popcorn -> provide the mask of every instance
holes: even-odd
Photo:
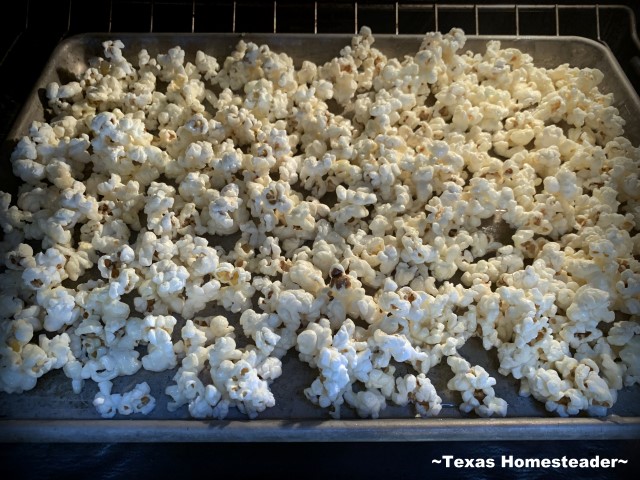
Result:
[[[376,353],[373,359],[373,366],[378,368],[388,366],[392,357],[397,362],[408,362],[419,372],[423,374],[427,374],[431,366],[429,355],[420,351],[419,347],[413,347],[410,342],[406,337],[398,335],[389,335],[378,329],[369,340],[369,344],[376,349]]]
[[[609,330],[606,340],[613,350],[609,357],[614,361],[616,357],[614,351],[622,362],[622,373],[619,368],[609,366],[615,368],[617,373],[621,375],[614,377],[617,386],[621,387],[620,382],[626,386],[630,386],[638,382],[638,373],[637,362],[638,360],[640,327],[636,321],[622,321],[615,322]],[[615,365],[621,365],[617,361]],[[605,368],[605,377],[607,372]]]
[[[155,407],[156,401],[154,397],[150,395],[150,386],[145,382],[136,385],[133,390],[128,391],[123,394],[111,394],[113,385],[111,381],[99,382],[99,392],[95,395],[93,403],[98,413],[104,418],[113,418],[116,414],[127,415],[135,413],[141,413],[147,416]]]
[[[185,267],[177,264],[170,260],[163,260],[153,263],[150,267],[150,272],[151,281],[157,285],[157,291],[160,296],[175,294],[183,290],[190,275]]]
[[[239,197],[239,187],[233,183],[223,188],[218,194],[213,196],[212,200],[208,207],[208,230],[210,234],[217,234],[224,235],[233,233],[237,231],[241,223],[246,220],[246,211],[240,207],[243,205],[244,200]]]
[[[196,55],[196,65],[200,73],[203,74],[203,78],[206,80],[210,80],[215,77],[219,69],[219,65],[215,57],[210,56],[205,53],[199,50]]]
[[[59,285],[67,276],[64,267],[66,263],[66,259],[62,253],[56,248],[49,248],[44,253],[40,252],[34,258],[36,264],[25,268],[22,274],[22,279],[25,285],[29,288],[39,291]]]
[[[3,391],[10,393],[20,393],[35,388],[38,378],[54,369],[59,369],[65,366],[73,357],[69,348],[70,338],[68,334],[64,333],[57,335],[50,339],[43,334],[38,336],[38,344],[29,342],[33,337],[33,326],[23,320],[15,320],[7,323],[0,332],[2,340],[0,347],[0,385]]]
[[[144,319],[145,331],[143,338],[148,341],[148,353],[141,359],[143,367],[147,370],[154,371],[163,371],[172,368],[176,365],[176,359],[171,338],[171,334],[176,323],[176,319],[171,316],[156,316],[149,315]]]
[[[44,319],[44,329],[51,332],[61,330],[64,325],[71,325],[78,318],[79,314],[74,297],[67,288],[61,286],[46,290],[39,290],[37,297],[38,303],[45,309],[46,313]]]
[[[638,360],[640,357],[640,342],[638,339],[638,335],[635,335],[631,341],[620,350],[619,356],[626,368],[623,378],[623,382],[625,386],[630,386],[639,382],[640,377],[640,373],[638,370]]]
[[[447,361],[455,375],[447,384],[448,389],[461,391],[463,402],[460,406],[460,411],[467,412],[473,410],[481,416],[489,416],[493,415],[506,416],[507,408],[507,404],[503,399],[496,397],[493,387],[496,382],[494,378],[489,376],[487,372],[480,366],[471,367],[469,362],[458,356],[449,356]]]
[[[410,374],[396,378],[396,391],[393,395],[393,401],[399,405],[405,405],[410,402],[414,403],[418,415],[425,417],[437,416],[441,410],[441,399],[437,394],[435,389],[423,372],[417,376]]]
[[[351,320],[347,320],[333,338],[330,344],[321,348],[316,341],[314,347],[310,334],[303,336],[301,351],[307,352],[312,348],[313,362],[320,371],[321,375],[304,391],[306,397],[313,403],[325,408],[331,406],[335,408],[335,414],[339,416],[339,409],[344,400],[344,395],[351,382],[351,372],[360,372],[360,379],[364,380],[364,376],[371,368],[371,364],[366,355],[359,353],[366,351],[364,342],[353,342],[353,335],[356,327]],[[320,326],[326,329],[328,325],[328,320],[322,320]]]
[[[113,383],[109,381],[99,382],[99,391],[94,398],[93,404],[99,414],[104,418],[111,418],[115,416],[122,398],[122,395],[116,394],[111,394],[112,387]]]
[[[282,372],[280,360],[269,356],[278,342],[280,337],[267,328],[253,330],[256,346],[247,348],[244,352],[236,349],[232,331],[224,317],[217,316],[210,319],[198,319],[198,325],[204,321],[209,323],[209,328],[205,330],[200,326],[188,321],[186,326],[182,329],[183,345],[187,348],[185,357],[180,368],[173,379],[178,383],[167,388],[166,393],[175,399],[169,405],[169,410],[174,410],[187,402],[190,414],[197,418],[217,417],[221,419],[226,417],[230,406],[236,406],[252,418],[265,409],[274,405],[274,398],[267,385],[271,381],[280,376]],[[205,384],[197,375],[209,364],[212,384]]]
[[[213,318],[198,317],[193,322],[189,319],[181,331],[182,340],[175,345],[176,353],[185,355],[177,372],[173,378],[177,383],[166,388],[167,395],[171,396],[173,401],[168,404],[169,411],[173,411],[187,403],[191,415],[197,418],[203,418],[214,415],[213,408],[220,402],[222,395],[213,384],[205,385],[198,377],[199,373],[205,368],[212,343],[218,338],[233,337],[233,327],[229,327],[227,320],[223,317],[218,316]]]
[[[318,291],[326,287],[322,272],[311,263],[303,260],[297,260],[289,269],[287,277],[294,283],[312,294],[317,295]]]
[[[132,375],[138,371],[140,367],[140,363],[138,359],[139,353],[128,348],[111,348],[106,353],[102,347],[95,350],[97,358],[88,360],[82,365],[80,373],[80,378],[76,378],[75,366],[64,372],[72,379],[72,386],[77,382],[91,378],[95,382],[100,382],[108,380],[112,380],[121,375]]]
[[[250,418],[254,418],[267,408],[275,405],[275,399],[267,385],[268,380],[279,377],[281,373],[279,365],[275,366],[276,370],[272,372],[269,365],[265,365],[266,369],[261,368],[254,363],[251,353],[246,359],[239,359],[235,364],[228,360],[221,363],[217,371],[211,375],[214,381],[220,382],[224,379],[224,387],[230,400],[242,413],[246,413]]]
[[[369,417],[374,418],[378,418],[380,410],[382,410],[386,405],[385,396],[375,389],[370,388],[370,389],[364,391],[360,391],[356,393],[351,390],[347,390],[344,397],[347,403],[353,408],[355,408],[358,415],[364,418]]]
[[[0,314],[0,391],[17,393],[34,388],[41,375],[61,368],[78,394],[88,379],[99,384],[94,404],[102,416],[151,411],[156,403],[145,382],[123,394],[112,394],[112,380],[140,371],[172,371],[173,383],[165,388],[170,412],[183,407],[192,417],[225,419],[233,407],[253,418],[279,401],[269,385],[283,373],[282,359],[292,348],[318,375],[303,392],[310,401],[339,418],[343,405],[364,417],[378,418],[388,404],[413,407],[419,416],[438,416],[443,402],[427,375],[445,359],[454,373],[447,387],[462,394],[461,410],[483,416],[506,415],[507,404],[493,391],[497,379],[460,357],[459,351],[471,337],[479,337],[485,350],[496,349],[499,373],[520,379],[520,394],[531,395],[556,415],[603,415],[615,404],[618,389],[639,383],[640,245],[639,149],[623,136],[624,124],[610,94],[600,93],[601,71],[570,67],[536,68],[530,55],[491,40],[483,52],[464,52],[464,32],[427,33],[416,53],[391,59],[375,48],[371,30],[363,26],[352,42],[326,63],[299,62],[264,45],[241,41],[224,60],[198,50],[193,57],[179,46],[153,56],[143,49],[131,63],[122,41],[104,41],[104,53],[67,84],[50,83],[45,92],[51,120],[32,124],[11,155],[12,172],[23,181],[15,196],[0,192],[0,221],[3,230]]]
[[[540,368],[533,372],[527,380],[527,393],[530,393],[541,401],[545,401],[545,408],[549,411],[556,411],[560,416],[576,415],[580,410],[588,408],[587,402],[577,389],[571,387],[569,382],[560,378],[559,374],[554,370],[547,370]]]
[[[565,355],[561,360],[554,362],[554,369],[533,371],[528,375],[528,390],[537,398],[546,400],[545,407],[550,411],[555,411],[562,416],[573,415],[582,410],[588,410],[593,415],[604,415],[617,398],[616,390],[610,389],[606,380],[599,376],[600,369],[596,363],[588,357],[578,360]]]

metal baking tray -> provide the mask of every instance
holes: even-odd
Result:
[[[378,419],[360,419],[344,406],[342,420],[332,420],[327,410],[312,405],[302,393],[317,373],[298,360],[294,350],[283,359],[283,375],[271,385],[277,404],[251,421],[233,409],[225,421],[190,419],[185,406],[171,414],[166,409],[165,387],[171,383],[175,370],[157,373],[141,370],[135,376],[114,379],[114,392],[126,391],[143,380],[148,382],[157,401],[156,409],[147,417],[106,420],[100,418],[91,403],[98,386],[89,380],[79,396],[72,392],[70,381],[59,371],[51,372],[40,379],[35,389],[20,395],[0,394],[0,441],[76,442],[241,441],[383,441],[470,440],[611,439],[640,438],[640,388],[636,386],[619,391],[619,400],[606,418],[591,418],[586,416],[563,418],[547,413],[540,402],[518,396],[518,380],[498,374],[496,352],[485,352],[478,339],[471,339],[460,352],[473,364],[481,364],[497,379],[496,394],[510,403],[507,418],[485,419],[458,411],[459,396],[445,388],[452,374],[446,364],[433,368],[429,375],[444,402],[440,417],[427,419],[415,418],[411,408],[387,407]],[[145,47],[153,56],[179,44],[187,53],[187,59],[192,60],[199,49],[217,57],[221,64],[240,39],[268,44],[273,51],[287,52],[299,66],[304,59],[321,63],[337,55],[342,47],[350,43],[352,35],[202,34],[100,34],[73,36],[57,46],[3,146],[0,161],[4,171],[10,171],[9,155],[17,140],[26,133],[31,121],[44,119],[43,90],[50,81],[66,82],[87,67],[88,58],[103,55],[101,44],[104,40],[120,38],[125,44],[125,55],[133,59]],[[506,46],[516,47],[532,55],[537,66],[551,67],[566,63],[579,67],[596,67],[605,73],[601,89],[614,94],[616,106],[627,122],[626,134],[636,146],[640,143],[640,100],[610,50],[597,42],[579,37],[502,37],[470,36],[464,49],[482,53],[488,40],[499,39]],[[376,47],[389,56],[401,57],[416,51],[422,39],[421,35],[376,35]],[[9,175],[0,177],[0,189],[16,192],[16,180]]]

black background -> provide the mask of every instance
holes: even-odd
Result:
[[[545,442],[541,441],[507,442],[354,443],[215,444],[31,444],[2,446],[0,456],[4,479],[114,479],[165,478],[306,479],[405,479],[410,480],[470,478],[475,479],[513,478],[546,480],[567,478],[586,479],[620,479],[637,478],[639,441],[592,441],[586,440],[578,442]],[[629,459],[629,463],[621,468],[609,469],[504,469],[499,466],[501,455],[512,455],[516,458],[594,458],[597,454],[601,457]],[[433,458],[440,459],[444,455],[453,455],[457,457],[494,459],[496,467],[491,469],[449,468],[432,463]]]
[[[0,479],[45,478],[57,479],[184,478],[195,475],[217,478],[229,476],[233,478],[402,478],[406,479],[501,478],[550,479],[556,478],[623,479],[640,472],[640,440],[580,441],[447,442],[386,443],[372,438],[370,443],[170,444],[0,444]],[[0,20],[0,143],[4,139],[53,48],[64,37],[77,33],[108,30],[110,16],[112,31],[149,31],[152,10],[154,31],[192,31],[193,1],[160,2],[32,0],[28,2],[15,2],[17,14],[2,13]],[[628,465],[614,469],[502,469],[499,465],[502,454],[520,458],[591,458],[595,456],[628,459]],[[601,32],[637,89],[640,82],[629,61],[639,53],[629,44],[629,25],[618,23],[616,18],[605,18]],[[273,31],[273,2],[236,2],[236,31]],[[195,31],[228,32],[232,29],[230,4],[198,0],[193,25]],[[278,6],[278,32],[309,32],[313,27],[313,2],[279,1]],[[318,31],[323,32],[354,32],[353,2],[320,1]],[[396,27],[387,14],[393,10],[366,10],[367,2],[359,2],[359,24],[369,24],[377,32],[393,33]],[[444,455],[469,458],[493,458],[498,466],[492,469],[447,468],[431,463]],[[400,17],[401,33],[417,33],[432,29],[431,17],[406,14]],[[562,19],[562,34],[579,34],[595,38],[595,27],[578,16]],[[513,34],[512,17],[498,15],[481,23],[481,33]],[[554,34],[554,27],[545,16],[529,19],[539,25],[521,23],[521,34],[545,24]],[[626,3],[638,13],[637,2],[604,2],[599,3]],[[454,17],[444,21],[465,23],[467,17]],[[461,24],[471,34],[473,27]],[[492,0],[492,4],[511,3]]]

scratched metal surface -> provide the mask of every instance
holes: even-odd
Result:
[[[72,392],[69,380],[60,372],[51,372],[40,379],[36,388],[21,395],[0,394],[0,441],[185,441],[358,440],[434,440],[580,438],[640,438],[640,388],[621,390],[617,403],[605,419],[576,418],[560,419],[546,412],[542,404],[532,399],[518,396],[518,381],[498,374],[496,353],[484,351],[477,339],[471,339],[461,352],[472,364],[481,364],[497,378],[496,393],[510,404],[507,419],[483,419],[461,413],[457,407],[460,401],[458,394],[447,390],[445,385],[452,374],[446,364],[434,368],[429,375],[443,400],[443,409],[438,419],[415,419],[413,409],[389,406],[382,412],[380,420],[360,420],[347,408],[343,408],[343,421],[330,420],[327,410],[316,407],[305,399],[303,391],[314,379],[316,372],[297,360],[295,351],[283,358],[283,375],[272,384],[277,406],[263,412],[256,421],[246,422],[244,416],[233,409],[226,421],[191,421],[185,406],[172,414],[167,411],[165,390],[176,370],[157,373],[142,370],[132,377],[121,377],[114,380],[114,392],[128,390],[141,381],[148,381],[157,400],[156,409],[145,419],[102,420],[91,405],[98,386],[87,381],[83,392],[77,396]],[[11,146],[26,130],[31,121],[43,119],[42,88],[52,81],[68,81],[87,66],[88,58],[102,54],[101,42],[109,38],[121,38],[126,46],[125,55],[134,56],[143,47],[153,55],[179,44],[187,51],[187,59],[193,59],[198,48],[223,60],[240,38],[270,45],[273,50],[286,52],[299,64],[305,59],[321,62],[331,58],[350,42],[351,35],[191,34],[87,34],[68,39],[60,44],[52,56],[5,144],[0,162],[6,164]],[[609,50],[596,42],[576,37],[500,37],[505,46],[514,46],[532,55],[537,66],[551,67],[565,62],[580,67],[597,67],[605,73],[602,90],[615,94],[615,104],[627,122],[627,135],[636,144],[640,143],[640,101]],[[400,56],[416,51],[422,36],[393,36],[377,35],[376,46],[389,56]],[[481,52],[488,37],[470,37],[465,49]],[[498,237],[508,234],[499,221],[485,227]],[[4,175],[0,180],[0,188],[10,191],[15,189],[15,181]],[[151,430],[157,435],[144,435]]]

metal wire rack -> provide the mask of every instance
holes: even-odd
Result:
[[[383,3],[335,2],[313,2],[299,3],[290,1],[248,2],[207,2],[192,0],[146,1],[100,0],[93,2],[89,12],[85,3],[78,1],[47,2],[29,0],[23,4],[11,26],[15,34],[0,58],[2,63],[23,34],[38,23],[33,17],[57,22],[60,38],[83,31],[97,31],[118,32],[128,31],[149,32],[168,31],[185,32],[243,32],[302,33],[357,32],[362,25],[374,23],[376,28],[385,33],[421,33],[425,31],[451,28],[453,20],[470,34],[483,35],[581,35],[604,42],[612,27],[625,29],[636,48],[640,50],[640,45],[634,12],[629,6],[612,4],[468,4],[412,3],[390,2]],[[42,15],[43,3],[57,4],[53,19],[48,15]],[[294,10],[296,15],[295,23],[288,23]],[[209,15],[215,11],[215,18]]]
[[[403,4],[396,2],[381,4],[360,4],[355,1],[351,4],[332,4],[331,8],[340,10],[341,14],[347,13],[347,24],[350,16],[353,16],[353,32],[356,33],[363,24],[363,14],[382,13],[387,25],[377,25],[383,28],[391,28],[396,35],[403,33],[419,33],[401,30],[401,18],[405,13],[421,15],[426,18],[432,17],[432,29],[438,31],[441,27],[440,16],[450,14],[461,14],[473,21],[473,29],[466,32],[477,35],[494,33],[495,20],[491,23],[482,20],[483,14],[488,13],[492,14],[499,13],[513,16],[512,31],[504,34],[521,35],[521,17],[531,13],[552,13],[552,30],[557,37],[565,30],[560,13],[568,12],[591,15],[591,26],[588,21],[580,27],[590,36],[590,27],[595,28],[595,38],[599,41],[603,41],[601,15],[605,12],[621,12],[627,16],[630,36],[636,47],[640,50],[640,39],[638,38],[635,15],[629,7],[624,5],[574,4],[495,4],[491,5],[479,4]],[[184,3],[168,2],[141,2],[149,4],[149,33],[154,31],[154,5],[184,5]],[[230,31],[234,33],[238,31],[238,2],[232,2],[226,5],[231,9]],[[191,5],[191,33],[196,32],[196,11],[204,5],[192,0]],[[278,2],[273,0],[271,8],[273,15],[272,33],[279,33],[278,14]],[[319,2],[313,2],[313,33],[318,33],[319,17]],[[111,32],[113,27],[113,0],[110,1],[108,31]],[[548,31],[549,22],[539,23],[526,24],[534,29],[539,26]],[[290,7],[288,3],[280,2],[280,9]],[[71,23],[71,0],[69,6],[69,26]],[[285,34],[291,30],[284,28]],[[526,33],[533,36],[538,33]],[[542,32],[538,34],[548,34],[548,32]]]

